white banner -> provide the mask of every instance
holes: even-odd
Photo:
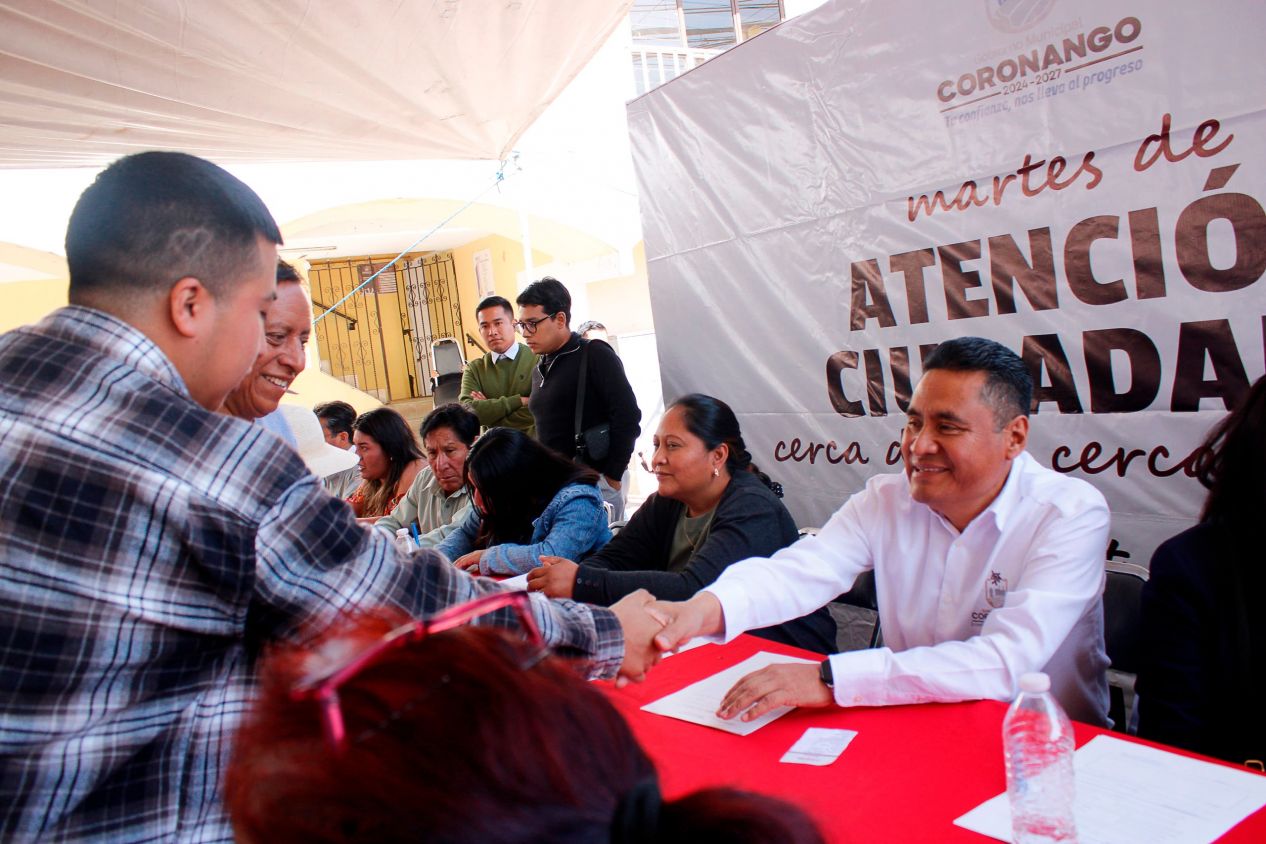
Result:
[[[629,108],[665,397],[700,390],[734,406],[756,461],[786,488],[788,505],[801,525],[819,524],[872,474],[901,470],[897,441],[923,353],[942,340],[972,334],[996,339],[1023,355],[1038,383],[1029,449],[1041,462],[1095,483],[1113,507],[1113,556],[1145,564],[1157,543],[1191,524],[1205,493],[1191,475],[1191,455],[1209,429],[1266,368],[1266,109],[1266,70],[1257,54],[1266,8],[1248,0],[1192,5],[1073,0],[983,0],[955,3],[839,1],[777,27],[632,103]]]

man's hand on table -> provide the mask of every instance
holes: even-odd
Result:
[[[539,558],[542,565],[529,571],[527,581],[529,590],[542,592],[550,598],[572,598],[573,596],[578,567],[576,563],[561,557],[544,555]]]
[[[616,682],[617,687],[621,687],[632,681],[641,682],[649,669],[660,660],[660,652],[656,649],[653,639],[663,626],[660,620],[650,612],[650,606],[656,599],[643,588],[629,594],[611,606],[622,627],[625,643],[625,654]]]
[[[738,715],[742,721],[749,721],[778,706],[821,707],[834,703],[833,692],[820,680],[819,665],[794,663],[770,665],[745,676],[726,693],[716,714],[723,719],[729,719]]]

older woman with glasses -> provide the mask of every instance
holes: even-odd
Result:
[[[238,841],[318,844],[352,842],[585,842],[702,841],[815,844],[823,838],[805,813],[778,800],[728,789],[705,789],[667,802],[660,794],[655,768],[614,706],[568,662],[545,654],[529,614],[519,609],[525,636],[490,627],[451,627],[526,600],[526,593],[500,593],[417,624],[389,611],[354,619],[308,648],[296,647],[275,653],[261,667],[261,696],[239,733],[224,790]]]
[[[606,512],[597,488],[598,473],[569,460],[519,430],[501,427],[489,430],[470,449],[465,469],[475,506],[463,522],[436,547],[458,567],[479,574],[515,575],[536,568],[542,555],[572,555],[581,560],[607,543],[611,537]]]
[[[585,561],[543,558],[543,566],[529,574],[529,588],[549,595],[607,605],[642,587],[663,600],[685,600],[715,580],[728,565],[751,556],[767,556],[797,540],[798,533],[793,520],[766,477],[752,464],[736,416],[727,404],[711,396],[692,394],[676,400],[666,411],[655,436],[652,466],[660,485],[609,544]],[[754,633],[821,653],[835,653],[835,624],[824,607],[805,617]]]

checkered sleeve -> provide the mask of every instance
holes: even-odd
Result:
[[[346,609],[394,604],[412,615],[424,617],[501,587],[497,582],[459,572],[441,555],[427,548],[409,554],[398,549],[386,533],[358,524],[345,504],[326,495],[316,479],[308,476],[283,492],[260,524],[257,540],[256,622],[270,628],[259,632],[267,638],[317,631]],[[608,609],[532,595],[533,612],[543,635],[555,650],[589,659],[593,676],[612,677],[623,659],[623,636],[618,620]],[[513,624],[508,609],[503,616],[493,616],[493,623]]]

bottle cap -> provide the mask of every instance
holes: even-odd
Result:
[[[1032,672],[1021,675],[1019,682],[1020,690],[1025,693],[1036,694],[1048,692],[1050,688],[1050,680],[1047,674],[1040,672]]]
[[[397,529],[396,534],[396,538],[410,538],[410,531],[408,527]]]

